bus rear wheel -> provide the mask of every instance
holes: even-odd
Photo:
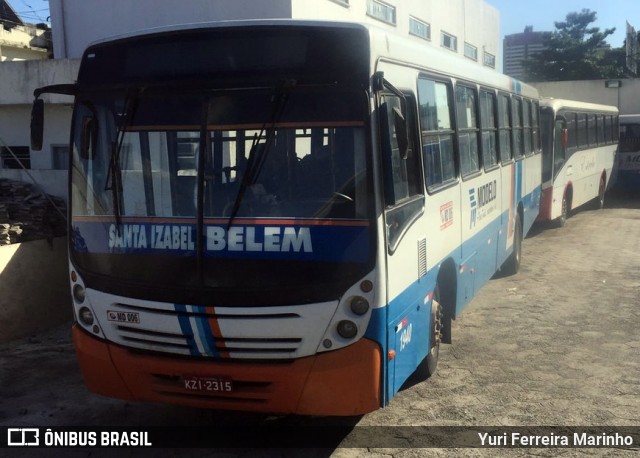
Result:
[[[504,264],[501,270],[506,275],[513,275],[517,274],[520,268],[522,255],[522,225],[519,212],[515,220],[513,250],[511,254]]]
[[[565,191],[563,195],[561,210],[561,215],[557,218],[556,222],[556,226],[559,227],[564,227],[566,223],[567,219],[569,215],[569,204],[567,196],[567,192]]]
[[[597,210],[602,209],[604,208],[604,204],[606,188],[605,178],[601,177],[599,185],[598,194],[598,195],[594,200],[593,208]]]

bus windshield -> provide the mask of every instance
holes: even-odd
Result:
[[[622,123],[621,121],[620,126],[620,145],[619,143],[620,152],[624,153],[627,152],[636,152],[640,151],[640,123]]]
[[[120,294],[131,296],[145,287],[174,289],[197,303],[215,301],[230,304],[236,292],[255,289],[256,296],[247,300],[257,304],[260,291],[273,288],[283,295],[276,303],[319,300],[318,294],[310,294],[309,277],[326,294],[339,289],[368,272],[373,259],[371,230],[373,210],[371,176],[366,156],[365,121],[367,102],[364,92],[331,90],[316,87],[213,91],[126,90],[89,93],[77,97],[74,121],[71,185],[72,231],[71,253],[78,268],[96,282],[109,277],[111,292],[117,287],[118,278],[130,286]]]

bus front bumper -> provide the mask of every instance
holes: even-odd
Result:
[[[149,401],[218,409],[310,415],[359,415],[378,409],[381,405],[381,349],[375,342],[364,338],[345,348],[308,357],[284,361],[269,361],[215,360],[193,359],[176,356],[144,353],[105,342],[86,333],[78,325],[74,325],[72,332],[78,360],[87,387],[96,394],[127,400]],[[202,385],[199,389],[187,388],[186,379],[231,381],[232,391],[206,391]]]

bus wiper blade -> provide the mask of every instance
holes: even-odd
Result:
[[[245,194],[249,186],[253,185],[260,174],[275,137],[275,125],[281,117],[286,106],[290,92],[296,86],[296,80],[290,79],[284,81],[275,89],[272,101],[274,104],[270,121],[263,124],[259,133],[254,136],[246,169],[242,177],[239,187],[229,218],[227,225],[227,229],[229,229],[238,213]],[[262,147],[260,141],[264,138],[265,140]]]
[[[112,200],[114,216],[116,223],[116,231],[120,234],[122,207],[122,173],[120,165],[120,154],[122,149],[125,133],[128,127],[132,124],[138,105],[141,88],[128,94],[124,104],[123,121],[119,129],[116,141],[111,143],[111,156],[109,165],[107,182],[105,184],[105,190],[112,190]]]

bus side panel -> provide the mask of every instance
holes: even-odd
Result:
[[[522,160],[520,166],[525,168],[519,172],[520,176],[525,175],[525,182],[524,195],[518,197],[522,199],[523,205],[523,238],[527,235],[529,231],[538,217],[540,210],[540,205],[542,192],[541,187],[542,161],[542,154],[535,154]]]
[[[403,236],[393,253],[387,252],[388,321],[386,326],[387,332],[388,351],[396,356],[388,360],[386,392],[387,399],[391,399],[428,353],[430,340],[431,301],[438,277],[440,265],[443,260],[453,256],[458,263],[460,247],[460,220],[454,209],[459,208],[459,189],[454,187],[426,197],[424,213],[411,226]]]
[[[462,311],[473,297],[478,289],[491,278],[497,269],[497,254],[495,245],[499,237],[501,222],[501,196],[502,180],[500,169],[496,170],[462,182],[460,189],[461,199],[462,244],[461,257],[458,272],[458,280],[456,316]]]

